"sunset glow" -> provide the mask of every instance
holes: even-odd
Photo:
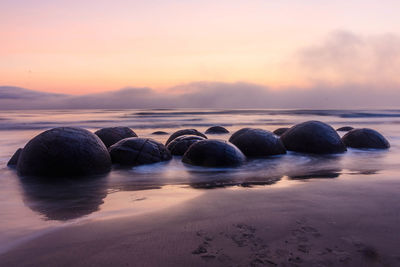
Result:
[[[176,85],[199,81],[238,82],[248,82],[279,88],[288,86],[303,87],[312,85],[314,80],[325,80],[333,84],[338,83],[355,82],[334,69],[326,70],[319,77],[312,77],[299,62],[298,55],[303,49],[319,45],[334,32],[347,31],[365,37],[400,34],[400,19],[395,11],[400,9],[399,1],[354,1],[348,2],[294,1],[221,1],[155,1],[148,2],[137,1],[43,1],[2,1],[1,15],[0,70],[0,84],[17,86],[42,91],[75,94],[84,94],[118,89],[129,86],[151,88],[165,90]],[[356,78],[356,82],[362,81],[370,76],[368,72]],[[364,65],[370,58],[366,57],[355,64]],[[390,74],[385,79],[396,79]]]

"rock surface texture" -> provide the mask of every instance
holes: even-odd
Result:
[[[244,128],[247,130],[239,130],[240,134],[235,134],[228,140],[237,147],[248,157],[261,157],[281,154],[285,154],[286,150],[282,142],[279,137],[272,133],[268,131],[262,129]]]
[[[122,165],[127,165],[132,166],[145,164],[149,164],[158,162],[170,160],[172,157],[170,153],[164,145],[152,139],[146,138],[141,138],[134,137],[130,138],[127,138],[120,141],[110,147],[109,150],[111,156],[112,162]]]
[[[123,139],[131,137],[137,137],[136,133],[134,131],[127,127],[106,127],[108,128],[103,128],[95,132],[95,133],[103,142],[106,146],[107,147],[109,147],[114,144]]]
[[[241,165],[245,161],[245,157],[243,153],[235,146],[227,141],[217,140],[203,140],[195,143],[187,150],[182,159],[183,162],[188,164],[200,166],[211,167],[228,167]]]
[[[287,150],[306,153],[324,154],[337,153],[342,153],[346,151],[346,148],[337,132],[329,125],[319,121],[308,121],[296,125],[292,127],[288,130],[280,137],[283,143]]]
[[[94,134],[82,128],[66,127],[61,127],[46,131],[38,135],[28,142],[22,151],[17,164],[17,170],[20,175],[35,176],[78,176],[100,174],[108,172],[111,167],[111,160],[107,149],[101,140]]]
[[[345,134],[342,138],[344,144],[349,147],[356,148],[366,148],[387,149],[391,146],[385,137],[375,130],[367,128],[362,128],[360,129],[354,129]]]

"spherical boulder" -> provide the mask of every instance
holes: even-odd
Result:
[[[291,128],[282,127],[284,128],[279,128],[273,131],[274,134],[278,136],[280,136],[288,130]]]
[[[178,137],[173,140],[167,145],[167,149],[170,151],[172,155],[177,155],[182,156],[193,143],[203,140],[205,140],[206,139],[200,136],[190,135],[184,135]]]
[[[153,135],[167,135],[168,133],[164,131],[156,131],[151,134]]]
[[[109,148],[110,155],[113,163],[132,166],[145,164],[149,164],[158,162],[170,160],[172,158],[171,154],[164,145],[152,139],[146,138],[141,138],[133,137],[121,140]]]
[[[335,130],[337,131],[344,131],[345,132],[353,130],[354,128],[350,126],[343,126],[345,127],[341,127],[337,129]]]
[[[280,137],[283,143],[287,150],[299,152],[321,154],[342,153],[347,150],[340,137],[334,129],[329,125],[319,121],[308,121],[296,125],[292,127],[288,130]]]
[[[137,137],[136,133],[129,128],[127,127],[106,127],[108,128],[103,128],[95,132],[95,133],[103,142],[106,146],[107,148],[121,140],[125,138],[133,137]]]
[[[111,159],[106,147],[100,139],[94,134],[82,128],[68,127],[61,127],[48,130],[31,139],[23,149],[18,160],[17,170],[20,175],[33,176],[79,176],[100,174],[108,172],[111,167]]]
[[[348,147],[357,148],[369,148],[382,149],[386,149],[390,147],[390,145],[386,138],[378,132],[372,129],[366,128],[359,129],[354,129],[345,134],[342,138],[343,143]]]
[[[250,129],[253,129],[251,128],[243,128],[237,131],[232,134],[229,140],[233,140],[234,139],[238,136],[242,134]]]
[[[229,133],[229,131],[225,128],[221,126],[213,126],[209,128],[204,132],[207,134],[222,134]]]
[[[206,139],[208,138],[203,134],[195,129],[183,129],[175,132],[170,136],[166,142],[166,146],[167,145],[173,140],[177,137],[179,136],[186,135],[193,135],[200,136]]]
[[[16,166],[18,162],[18,160],[22,151],[22,148],[19,148],[13,155],[9,161],[8,160],[7,166],[12,167]]]
[[[235,134],[228,140],[237,147],[248,157],[261,157],[281,154],[285,154],[286,150],[282,142],[279,137],[272,133],[268,131],[261,129],[245,128],[248,130],[241,131],[241,134]]]
[[[245,157],[241,151],[237,147],[230,143],[226,141],[220,140],[204,140],[193,143],[185,153],[182,158],[182,162],[193,165],[209,167],[225,167],[236,166],[240,165],[245,162]]]

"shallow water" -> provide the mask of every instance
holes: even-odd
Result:
[[[207,189],[217,188],[235,189],[264,186],[272,189],[283,186],[294,186],[299,182],[310,181],[323,183],[325,179],[351,179],[352,175],[364,176],[385,175],[396,179],[400,173],[400,110],[220,110],[158,109],[160,110],[71,110],[21,111],[0,111],[0,253],[36,236],[69,225],[91,220],[96,220],[142,213],[166,208],[199,196]],[[347,125],[355,127],[369,127],[380,131],[391,143],[390,150],[363,150],[351,149],[343,154],[322,156],[294,153],[266,158],[249,160],[242,167],[212,169],[182,165],[180,157],[174,157],[172,161],[123,169],[115,169],[107,175],[89,178],[79,181],[66,179],[57,183],[50,184],[17,176],[14,170],[6,166],[7,161],[18,148],[24,146],[28,140],[46,129],[62,126],[78,126],[94,131],[101,127],[114,126],[129,126],[141,137],[149,137],[164,143],[169,135],[151,135],[155,131],[165,131],[171,133],[182,128],[195,128],[203,132],[212,125],[222,125],[232,132],[244,127],[256,127],[272,131],[277,128],[289,126],[307,120],[320,120],[330,124],[335,128]],[[230,134],[209,135],[209,138],[228,139]]]

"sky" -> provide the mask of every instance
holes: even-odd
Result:
[[[390,0],[359,0],[337,1],[313,0],[255,0],[251,1],[169,0],[130,1],[126,0],[90,0],[84,1],[68,0],[3,0],[0,4],[0,86],[15,86],[43,92],[76,95],[87,95],[113,91],[118,92],[125,88],[146,88],[161,94],[183,94],[195,85],[215,85],[208,90],[221,90],[221,83],[227,88],[235,88],[239,85],[250,84],[269,92],[301,92],[306,90],[315,94],[342,92],[343,88],[353,88],[358,92],[371,92],[391,95],[400,89],[400,15],[400,1]]]

